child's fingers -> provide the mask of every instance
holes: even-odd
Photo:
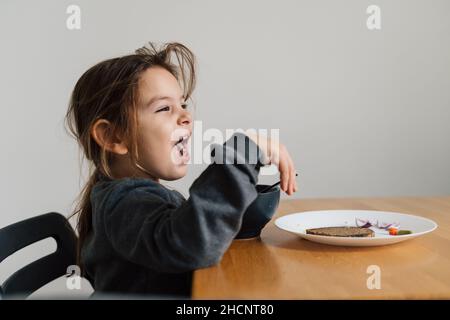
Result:
[[[291,162],[290,164],[290,194],[292,194],[294,193],[295,183],[295,170]]]
[[[293,194],[292,193],[292,177],[291,175],[292,169],[289,162],[288,158],[286,156],[286,160],[288,168],[288,175],[289,179],[286,192],[289,195]]]
[[[289,168],[288,163],[285,158],[280,156],[279,170],[280,172],[280,182],[282,190],[286,192],[287,190],[289,179]]]
[[[288,154],[288,157],[291,169],[291,175],[292,187],[292,191],[295,192],[297,191],[296,171],[295,166],[291,157]]]
[[[287,185],[285,191],[288,195],[292,195],[294,191],[295,181],[295,169],[292,161],[286,149],[282,154],[281,157],[286,165],[287,181]]]
[[[285,191],[288,195],[292,195],[293,191],[293,185],[292,172],[292,168],[289,161],[287,154],[284,154],[283,157],[286,164],[287,180],[287,185]]]
[[[293,176],[293,169],[292,164],[289,158],[289,156],[286,152],[286,161],[288,162],[289,170],[289,178],[288,193],[290,196],[293,192],[293,185],[294,181]]]
[[[289,160],[290,162],[290,182],[291,187],[290,189],[292,195],[295,191],[295,169],[291,160]]]

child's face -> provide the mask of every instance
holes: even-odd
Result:
[[[139,83],[139,96],[138,121],[139,125],[138,130],[138,138],[139,164],[146,170],[156,178],[166,180],[174,180],[183,177],[187,171],[187,163],[189,160],[189,155],[187,144],[176,144],[180,137],[187,136],[189,141],[192,131],[192,115],[183,98],[181,89],[175,77],[165,69],[158,67],[152,67],[144,72],[141,76]],[[157,99],[160,97],[166,97],[162,99]]]

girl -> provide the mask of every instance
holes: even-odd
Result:
[[[112,292],[116,293],[190,295],[192,270],[217,264],[239,230],[244,211],[257,197],[256,186],[260,166],[271,163],[277,164],[280,172],[282,190],[291,195],[296,189],[294,165],[285,147],[261,136],[237,133],[222,146],[216,145],[211,154],[212,162],[190,187],[187,201],[178,191],[168,190],[159,180],[174,180],[185,176],[190,155],[186,146],[192,133],[192,117],[187,102],[191,97],[195,84],[195,59],[193,53],[181,43],[168,43],[158,50],[151,42],[149,47],[140,48],[133,54],[100,62],[85,72],[77,82],[72,94],[66,117],[68,127],[80,145],[93,170],[91,177],[81,193],[79,202],[73,215],[78,215],[77,228],[79,237],[78,250],[78,261],[84,275],[91,283],[96,292]],[[244,139],[247,148],[241,150],[231,143],[235,139]],[[258,160],[252,164],[247,159],[255,152]],[[171,62],[173,55],[177,58],[178,64]]]

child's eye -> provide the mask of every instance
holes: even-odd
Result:
[[[189,106],[189,104],[185,103],[183,105],[182,103],[182,108],[185,109],[187,109]]]
[[[162,108],[156,111],[156,112],[167,111],[170,109],[169,106],[166,106]]]

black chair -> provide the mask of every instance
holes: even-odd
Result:
[[[57,243],[57,247],[56,251],[33,262],[27,265],[10,276],[0,287],[0,298],[5,299],[17,297],[25,298],[38,289],[57,278],[67,274],[67,270],[68,266],[76,264],[76,245],[77,239],[74,230],[63,215],[52,212],[21,221],[0,229],[0,263],[6,258],[22,248],[41,240],[50,237],[54,238]]]

